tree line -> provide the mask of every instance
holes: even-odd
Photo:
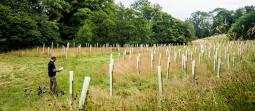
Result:
[[[242,40],[247,39],[255,39],[255,7],[253,6],[246,6],[233,11],[222,8],[217,8],[213,10],[208,12],[198,11],[192,13],[190,18],[185,21],[192,23],[194,25],[196,37],[201,38],[202,38],[217,34],[228,34],[229,39],[233,40],[242,39]]]
[[[45,44],[49,46],[52,42],[55,44],[64,45],[68,42],[85,45],[86,43],[95,44],[118,44],[122,45],[127,44],[153,44],[157,43],[161,44],[176,43],[186,43],[196,38],[196,37],[200,38],[216,34],[225,33],[229,32],[232,38],[236,38],[243,34],[244,30],[250,30],[250,36],[254,35],[253,31],[250,27],[255,26],[250,23],[255,20],[253,19],[255,14],[247,15],[253,12],[255,7],[251,6],[232,11],[220,8],[215,9],[211,12],[203,12],[199,11],[192,14],[190,18],[185,21],[180,20],[163,11],[160,5],[151,3],[147,0],[137,0],[128,8],[121,4],[117,4],[112,0],[0,0],[0,51],[7,50],[25,48],[29,48],[40,45]],[[241,26],[245,28],[240,32],[238,23],[243,25]],[[238,28],[231,28],[232,25]],[[242,17],[246,15],[249,17]],[[238,20],[242,18],[243,20]]]
[[[69,42],[74,42],[82,45],[87,43],[94,44],[115,44],[117,43],[121,45],[128,44],[142,44],[146,43],[150,44],[159,43],[180,43],[187,42],[194,38],[194,29],[192,24],[180,20],[173,17],[169,14],[162,11],[162,7],[157,4],[153,4],[146,0],[138,0],[131,5],[130,8],[125,7],[121,4],[117,4],[112,0],[0,0],[0,36],[1,50],[15,49],[18,48],[27,48],[43,44],[50,45],[51,43],[63,45]]]

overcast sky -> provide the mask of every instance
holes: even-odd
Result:
[[[202,11],[210,11],[216,8],[225,8],[229,10],[233,10],[249,5],[255,5],[255,0],[149,0],[150,2],[154,4],[157,3],[164,8],[162,10],[168,13],[177,18],[184,20],[189,17],[191,13],[199,10]],[[136,0],[115,0],[116,3],[118,3],[122,2],[125,6],[129,7],[131,3],[132,3]]]

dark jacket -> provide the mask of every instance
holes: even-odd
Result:
[[[48,76],[51,77],[56,76],[56,72],[53,71],[54,68],[55,70],[55,65],[53,61],[49,61],[48,66]]]

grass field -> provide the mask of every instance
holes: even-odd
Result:
[[[69,110],[68,102],[69,80],[69,71],[74,71],[73,96],[73,100],[72,110],[76,110],[82,87],[84,76],[90,76],[91,80],[84,110],[93,110],[97,111],[104,110],[119,110],[117,111],[127,110],[131,111],[136,110],[148,111],[171,110],[201,110],[224,111],[231,110],[250,111],[255,110],[255,55],[254,42],[250,41],[242,42],[229,42],[224,39],[224,35],[220,35],[220,40],[216,40],[211,41],[212,38],[194,42],[193,45],[183,46],[169,46],[170,51],[171,61],[169,78],[166,78],[166,62],[167,58],[166,54],[167,46],[160,46],[155,49],[156,53],[153,68],[151,68],[151,53],[152,47],[146,48],[145,46],[143,54],[140,47],[134,48],[134,53],[128,53],[132,48],[120,48],[120,52],[121,56],[119,57],[117,48],[113,48],[113,55],[115,61],[113,75],[113,96],[109,96],[109,85],[108,66],[110,59],[111,48],[82,48],[80,54],[77,54],[75,48],[70,48],[68,58],[62,56],[62,49],[53,49],[52,54],[58,56],[55,66],[63,66],[65,70],[57,74],[58,86],[58,92],[63,88],[65,95],[61,96],[53,96],[48,93],[38,96],[37,89],[40,86],[49,86],[49,79],[47,73],[47,64],[49,60],[46,48],[44,54],[41,47],[37,53],[37,49],[30,49],[0,54],[0,111],[30,111],[39,110],[54,111]],[[217,78],[213,68],[213,56],[215,53],[213,46],[220,48],[219,55],[222,61],[221,65],[220,78]],[[163,86],[163,96],[159,97],[158,90],[157,65],[160,60],[158,56],[161,54]],[[187,63],[188,68],[186,72],[182,71],[181,64],[181,57],[177,55],[185,54],[186,49],[190,51]],[[192,81],[191,72],[191,64],[192,60],[196,60],[196,79]],[[140,74],[137,73],[136,66],[136,59],[139,52],[141,56]],[[226,47],[229,49],[227,53],[231,56],[229,69],[227,65],[227,59],[224,52]],[[200,53],[201,43],[205,48],[205,55],[201,57]],[[24,94],[24,88],[28,88],[33,90],[31,94],[27,95]],[[243,51],[241,57],[238,55],[239,47],[243,47]],[[125,49],[128,52],[124,60],[123,53]],[[176,52],[176,62],[173,61]],[[193,58],[189,57],[192,53]]]

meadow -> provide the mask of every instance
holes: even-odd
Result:
[[[77,110],[82,88],[83,82],[85,76],[91,77],[88,92],[83,110],[103,111],[107,110],[120,111],[124,110],[132,111],[136,110],[147,111],[157,111],[161,110],[165,111],[174,110],[182,111],[187,110],[194,111],[201,110],[222,111],[235,110],[250,111],[255,110],[255,41],[227,41],[225,34],[198,40],[185,45],[172,44],[136,45],[127,45],[123,47],[104,45],[105,46],[90,45],[66,48],[47,46],[8,52],[0,54],[0,111],[30,111],[39,110],[54,111]],[[39,95],[37,93],[38,87],[49,87],[49,80],[47,72],[47,64],[51,55],[57,55],[56,67],[64,66],[64,71],[57,73],[58,87],[58,91],[63,90],[66,94],[56,96],[50,95],[48,89],[45,94]],[[72,104],[70,109],[68,104],[69,92],[69,70],[74,72]],[[110,79],[109,77],[112,73],[112,97],[110,94]],[[28,94],[23,93],[25,88],[33,90]],[[113,72],[109,74],[109,66],[113,65]],[[159,66],[161,70],[158,70]]]

